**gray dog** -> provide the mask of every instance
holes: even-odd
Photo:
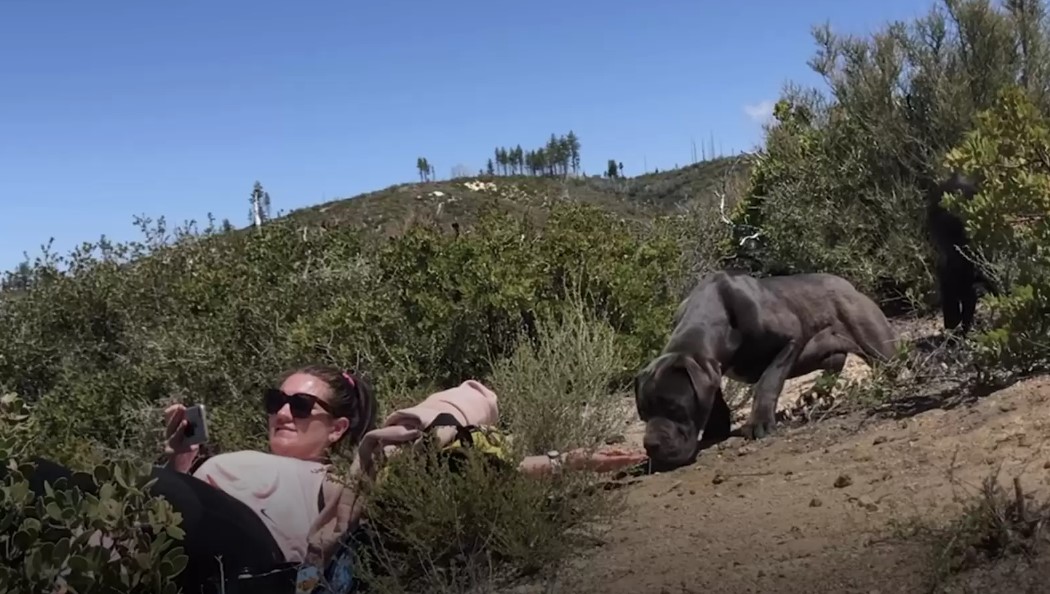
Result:
[[[646,424],[644,446],[655,468],[674,468],[691,463],[699,451],[698,435],[703,429],[704,441],[726,439],[730,434],[730,412],[720,389],[723,375],[755,386],[750,418],[740,430],[746,439],[760,439],[774,429],[776,405],[786,379],[819,370],[842,371],[848,352],[860,356],[869,366],[893,357],[897,339],[880,307],[843,278],[829,274],[800,274],[757,279],[746,274],[719,272],[704,277],[681,304],[674,317],[674,329],[662,353],[639,372],[635,380],[635,397],[638,414]]]

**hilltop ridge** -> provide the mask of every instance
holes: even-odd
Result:
[[[432,181],[398,184],[349,198],[338,199],[292,211],[281,217],[304,224],[355,225],[385,235],[397,234],[413,221],[422,218],[442,225],[456,223],[468,227],[484,207],[494,207],[514,213],[532,212],[541,215],[553,200],[569,200],[598,207],[620,217],[644,221],[660,215],[672,213],[694,200],[710,200],[716,209],[715,194],[724,185],[745,181],[754,157],[746,154],[713,159],[674,169],[623,178],[507,175],[487,175]]]

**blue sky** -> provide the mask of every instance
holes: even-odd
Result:
[[[51,237],[62,252],[85,240],[136,238],[132,215],[166,216],[169,222],[206,218],[207,213],[246,225],[249,193],[256,179],[270,192],[274,210],[288,210],[416,179],[415,158],[425,155],[445,178],[457,164],[480,170],[496,145],[538,146],[552,133],[577,132],[585,171],[597,174],[609,157],[622,161],[628,175],[689,162],[692,138],[701,146],[711,139],[726,152],[752,148],[761,142],[760,122],[786,81],[817,82],[805,63],[814,53],[810,26],[829,19],[837,32],[865,33],[891,19],[912,17],[928,10],[932,0],[843,1],[708,0],[483,2],[476,0],[294,1],[242,0],[163,2],[43,0],[0,0],[0,269],[10,269]]]

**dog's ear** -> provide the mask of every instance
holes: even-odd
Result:
[[[697,416],[698,429],[703,430],[706,426],[719,394],[721,386],[720,365],[715,361],[705,359],[701,362],[691,355],[682,354],[682,363],[689,377],[698,407]]]
[[[710,388],[716,383],[715,379],[718,377],[716,365],[710,362],[705,360],[702,366],[693,356],[687,355],[682,355],[682,364],[686,371],[697,397],[702,399],[704,394],[710,392]]]

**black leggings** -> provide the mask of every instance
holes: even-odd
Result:
[[[182,528],[185,532],[185,538],[181,544],[190,562],[179,580],[186,594],[200,591],[200,586],[207,578],[219,575],[219,561],[215,558],[220,556],[227,576],[241,568],[266,569],[284,562],[283,553],[267,528],[251,509],[226,493],[190,475],[155,465],[151,475],[158,480],[151,488],[151,494],[165,498],[182,517]],[[74,475],[73,471],[48,460],[36,458],[34,472],[29,478],[31,491],[43,497],[45,481],[54,485],[59,478],[67,478],[67,484],[76,485],[83,491],[98,494],[93,479],[85,475]],[[6,464],[0,464],[0,481],[7,476]]]

